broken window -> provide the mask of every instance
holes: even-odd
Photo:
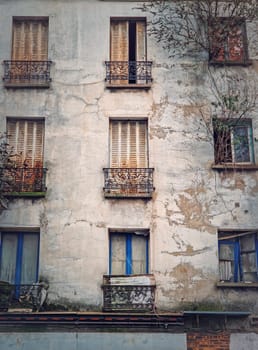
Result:
[[[258,236],[257,232],[253,232],[247,231],[236,232],[232,231],[233,232],[219,232],[219,265],[220,279],[221,281],[236,282],[258,282]]]
[[[38,280],[38,271],[39,249],[39,233],[35,232],[2,232],[0,235],[0,280],[8,282],[12,284],[32,284]]]
[[[252,132],[252,125],[251,120],[246,119],[238,120],[229,120],[217,119],[213,121],[214,131],[214,140],[215,162],[216,164],[225,163],[254,163],[253,139]]]
[[[149,236],[149,232],[145,230],[140,230],[133,232],[110,232],[110,260],[109,265],[110,274],[115,275],[121,275],[144,274],[148,273],[148,252]]]
[[[245,22],[242,20],[231,18],[220,18],[211,22],[210,29],[210,61],[213,63],[226,63],[237,64],[246,63],[248,59],[247,46],[247,42]]]

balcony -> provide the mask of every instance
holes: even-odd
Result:
[[[1,179],[3,179],[3,193],[9,196],[44,196],[46,191],[46,173],[47,169],[38,167],[34,168],[29,168],[1,169]]]
[[[155,280],[153,275],[135,275],[125,276],[127,275],[118,276],[105,275],[103,278],[103,311],[107,311],[132,312],[153,312],[155,303]]]
[[[0,281],[0,311],[6,311],[11,308],[26,309],[31,309],[31,311],[39,311],[46,299],[48,286],[47,284],[43,282],[30,284],[22,284],[18,285],[9,283],[4,281]]]
[[[104,196],[107,198],[151,198],[154,190],[153,183],[153,168],[103,168],[104,174]]]
[[[152,79],[152,61],[105,61],[106,69],[106,86],[109,88],[145,88],[147,89],[151,87]]]
[[[8,61],[3,61],[4,67],[4,75],[3,79],[5,87],[10,88],[36,87],[45,88],[49,88],[51,80],[50,75],[50,68],[52,61]]]

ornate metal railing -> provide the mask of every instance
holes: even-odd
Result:
[[[35,311],[39,311],[42,306],[46,300],[47,296],[48,284],[42,282],[30,284],[19,284],[21,285],[13,284],[9,284],[8,282],[0,281],[0,310],[6,311],[10,308],[29,308]]]
[[[104,276],[104,282],[102,286],[103,290],[103,310],[106,311],[147,312],[153,312],[155,304],[155,290],[156,286],[151,283],[151,277],[150,279],[150,283],[148,285],[140,284],[127,284],[126,278],[128,277],[120,278],[120,284],[114,284],[110,283],[110,279],[108,276]],[[124,284],[122,283],[124,278]]]
[[[18,86],[25,87],[23,86],[30,87],[36,86],[41,87],[48,87],[51,80],[50,75],[50,71],[51,61],[28,61],[7,60],[3,61],[4,67],[4,75],[3,79],[6,87],[20,87]]]
[[[154,190],[153,183],[153,168],[104,168],[104,195],[107,197],[151,197]]]
[[[120,85],[127,84],[140,84],[144,85],[152,83],[152,61],[106,61],[106,82],[110,84]]]
[[[0,169],[2,182],[2,191],[7,194],[16,192],[23,193],[34,192],[32,193],[46,192],[46,173],[47,169],[38,167],[34,168],[29,168],[25,168],[4,169]]]

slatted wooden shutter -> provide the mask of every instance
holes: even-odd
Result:
[[[148,167],[148,161],[147,138],[147,121],[111,121],[110,126],[110,136],[111,148],[110,161],[111,167],[116,168],[144,168]]]
[[[137,61],[145,61],[146,59],[146,22],[144,21],[137,21],[136,24],[136,53]]]
[[[110,51],[111,49],[110,55],[111,61],[128,61],[128,21],[118,20],[113,20],[111,23],[111,46]]]
[[[43,158],[44,136],[44,121],[42,120],[34,121],[36,120],[8,120],[7,126],[7,130],[9,142],[11,148],[15,154],[15,160],[18,167],[27,167],[32,168],[36,167],[41,168],[43,167]]]
[[[48,58],[48,19],[30,19],[26,20],[14,19],[13,26],[13,32],[12,55],[12,60],[39,61],[46,61]]]

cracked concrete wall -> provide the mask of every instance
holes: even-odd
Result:
[[[181,307],[182,303],[209,303],[238,306],[240,298],[244,297],[243,308],[249,307],[258,310],[256,292],[247,290],[220,290],[215,287],[218,276],[218,251],[217,228],[258,229],[257,204],[257,172],[217,172],[211,169],[214,158],[213,146],[202,123],[199,108],[192,105],[191,96],[197,93],[201,95],[206,92],[207,63],[189,59],[171,59],[152,38],[148,37],[148,59],[153,61],[153,83],[150,90],[122,90],[112,91],[105,88],[105,60],[109,60],[109,25],[111,16],[142,17],[135,3],[121,2],[82,1],[32,0],[0,2],[0,23],[1,29],[0,60],[10,59],[11,50],[12,16],[49,16],[49,57],[53,62],[51,70],[52,83],[50,89],[5,89],[2,82],[0,88],[0,129],[5,130],[7,116],[45,117],[45,144],[44,161],[47,168],[47,194],[45,199],[17,199],[11,201],[9,207],[0,217],[2,229],[17,227],[25,229],[38,227],[40,231],[40,274],[50,281],[49,299],[57,302],[78,303],[83,308],[99,309],[102,305],[102,275],[108,273],[108,228],[148,228],[150,232],[150,272],[154,274],[157,282],[156,305],[158,309],[174,310]],[[148,117],[150,167],[154,167],[154,182],[155,190],[152,200],[112,200],[103,198],[104,177],[102,167],[109,167],[109,117]],[[256,77],[257,71],[257,47],[253,45],[250,53],[255,64],[246,69]],[[254,113],[253,120],[254,138],[258,138],[258,118]],[[256,159],[258,156],[258,144],[254,143]]]

